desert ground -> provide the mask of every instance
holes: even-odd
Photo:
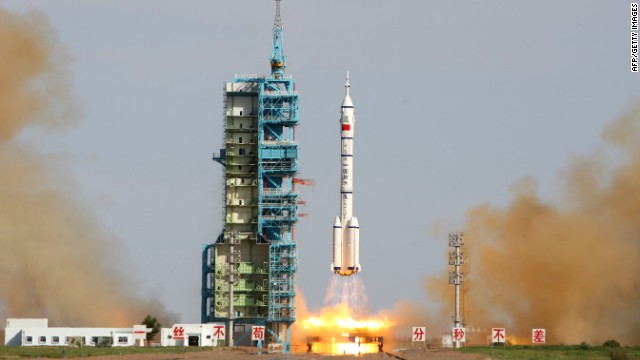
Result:
[[[73,359],[110,360],[120,359],[131,360],[176,360],[183,359],[188,360],[211,359],[248,360],[300,360],[304,359],[315,360],[342,360],[358,358],[368,359],[413,360],[462,360],[485,359],[483,355],[466,354],[450,350],[411,350],[399,351],[392,353],[382,353],[368,354],[360,356],[346,355],[339,356],[331,355],[299,353],[285,354],[274,354],[260,353],[254,348],[249,348],[239,347],[235,349],[215,349],[210,351],[194,352],[182,354],[170,354],[166,353],[118,356],[119,355],[103,356],[79,357]]]

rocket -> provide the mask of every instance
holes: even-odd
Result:
[[[359,260],[359,226],[357,218],[352,215],[353,205],[353,147],[355,118],[354,113],[354,107],[350,95],[349,73],[347,72],[345,87],[346,94],[341,107],[340,127],[341,141],[341,170],[340,201],[340,216],[335,218],[333,229],[333,262],[331,266],[333,272],[342,276],[348,276],[357,273],[362,269]]]

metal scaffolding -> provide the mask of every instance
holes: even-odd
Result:
[[[234,320],[236,324],[246,323],[267,325],[275,340],[289,347],[288,327],[295,321],[295,298],[296,292],[295,275],[297,268],[297,245],[294,238],[294,227],[298,219],[299,195],[295,188],[295,176],[298,172],[298,145],[295,139],[295,129],[299,121],[299,101],[292,78],[251,77],[236,77],[226,91],[225,101],[228,108],[225,114],[225,148],[215,160],[225,165],[225,190],[224,215],[225,229],[214,244],[205,246],[203,253],[202,322],[209,322]],[[231,289],[228,281],[229,271],[228,246],[238,245],[242,252],[240,261],[236,261],[237,281]],[[233,102],[240,102],[237,97],[257,98],[257,109],[238,115]],[[243,186],[252,189],[245,192],[251,194],[249,198],[238,199],[235,194],[241,194]],[[228,313],[230,293],[234,299],[231,308],[236,309],[234,314]],[[241,218],[238,214],[250,214],[250,221]],[[239,123],[251,125],[239,128]],[[251,104],[252,100],[243,103]]]
[[[301,182],[296,177],[298,170],[298,145],[295,138],[295,129],[299,122],[299,99],[292,77],[284,75],[286,60],[283,50],[283,32],[280,14],[280,0],[276,0],[276,18],[273,29],[273,49],[270,60],[271,75],[236,75],[233,82],[225,84],[223,100],[225,109],[223,123],[225,148],[212,158],[225,167],[224,182],[223,219],[224,227],[214,244],[204,245],[202,255],[202,293],[201,322],[224,322],[228,324],[242,324],[265,325],[268,332],[267,343],[282,343],[285,352],[290,349],[289,330],[295,319],[297,246],[294,236],[294,227],[298,220],[299,197],[294,185]]]

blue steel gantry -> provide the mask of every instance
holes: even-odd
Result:
[[[294,228],[298,218],[299,195],[295,188],[298,171],[298,145],[295,138],[295,129],[299,122],[299,97],[292,77],[284,75],[286,60],[282,48],[283,33],[280,18],[280,0],[276,0],[276,18],[273,31],[273,51],[270,58],[271,76],[237,75],[232,82],[224,85],[224,147],[214,159],[225,167],[224,178],[223,230],[214,243],[204,246],[202,256],[202,298],[201,321],[242,324],[265,325],[270,336],[267,340],[276,341],[284,345],[285,352],[289,347],[289,329],[296,317],[295,309],[297,257],[297,246],[294,237]]]

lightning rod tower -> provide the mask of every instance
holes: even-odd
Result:
[[[453,250],[449,252],[449,265],[454,265],[454,270],[449,272],[449,284],[453,284],[455,289],[455,298],[454,315],[453,319],[454,323],[454,328],[462,328],[462,320],[460,312],[460,288],[464,280],[464,275],[460,267],[464,264],[464,255],[462,248],[464,245],[463,232],[449,233],[449,247],[453,247]],[[453,341],[455,348],[460,348],[460,341],[454,341]]]

